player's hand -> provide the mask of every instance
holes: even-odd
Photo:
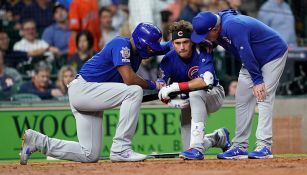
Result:
[[[159,90],[163,87],[167,85],[166,84],[164,80],[162,79],[163,80],[159,79],[156,81],[155,80],[156,85],[156,89]]]
[[[159,92],[158,96],[159,98],[162,102],[167,104],[169,102],[170,98],[168,95],[172,92],[180,91],[178,83],[174,83],[168,86],[162,87],[160,91]]]
[[[169,107],[174,108],[179,108],[181,109],[186,108],[190,106],[189,98],[185,99],[179,98],[181,97],[177,97],[175,98],[170,100],[170,102],[168,104]]]
[[[264,83],[256,85],[253,87],[253,94],[256,98],[258,102],[263,102],[268,94],[267,93],[266,88]]]
[[[54,97],[63,96],[63,93],[58,89],[52,89],[51,91],[51,95]]]

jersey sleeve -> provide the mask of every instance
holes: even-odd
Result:
[[[243,24],[236,22],[232,22],[232,23],[227,25],[230,26],[225,30],[227,30],[227,34],[233,43],[236,48],[238,52],[243,65],[248,71],[251,76],[254,85],[260,84],[264,82],[263,79],[261,72],[259,63],[255,57],[249,42],[249,32],[246,26]]]
[[[208,53],[203,51],[199,53],[200,60],[198,73],[199,77],[202,73],[203,74],[208,71],[212,73],[213,74],[215,74],[214,62],[213,59],[214,59],[213,57],[213,53]]]
[[[121,41],[120,41],[113,43],[113,46],[115,46],[112,50],[112,57],[113,63],[115,67],[125,65],[131,65],[131,48],[129,44],[125,42]]]
[[[170,62],[169,58],[170,59],[168,56],[164,56],[160,64],[159,69],[160,73],[159,71],[159,77],[158,77],[159,79],[165,81],[163,82],[168,83],[170,78],[171,78],[171,67],[173,67],[169,64]]]

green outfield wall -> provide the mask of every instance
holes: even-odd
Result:
[[[75,121],[70,109],[61,109],[59,106],[59,109],[31,109],[27,110],[17,109],[0,110],[0,159],[19,159],[19,154],[22,134],[26,129],[30,128],[43,133],[51,137],[73,141],[77,141]],[[139,152],[148,154],[155,153],[170,153],[182,151],[182,147],[180,133],[180,110],[168,108],[159,108],[143,107],[140,112],[137,130],[133,140],[133,149]],[[227,127],[231,133],[231,139],[234,135],[235,125],[235,114],[234,107],[222,107],[219,111],[209,115],[206,129],[207,133],[221,127]],[[109,151],[115,131],[119,114],[119,109],[112,109],[104,112],[103,117],[103,128],[104,134],[103,145],[101,151],[101,156],[106,158],[109,154]],[[252,134],[250,141],[250,149],[255,148],[255,134]],[[216,154],[222,151],[219,149],[210,149],[206,154]],[[255,133],[257,122],[256,117],[254,117],[253,128],[252,133]],[[36,153],[31,157],[40,158],[46,157],[42,154]]]

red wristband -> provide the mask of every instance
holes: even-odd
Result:
[[[178,83],[179,87],[179,88],[181,91],[185,91],[189,90],[189,86],[188,82],[180,82],[182,83]]]

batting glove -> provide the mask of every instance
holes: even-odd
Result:
[[[208,87],[208,85],[212,85],[213,83],[214,77],[213,79],[213,74],[211,72],[207,71],[205,73],[201,75],[201,76],[206,84]]]
[[[159,92],[158,96],[161,101],[165,103],[168,103],[170,99],[170,97],[168,95],[172,92],[180,91],[180,89],[178,83],[174,83],[168,86],[162,87],[160,91]]]

